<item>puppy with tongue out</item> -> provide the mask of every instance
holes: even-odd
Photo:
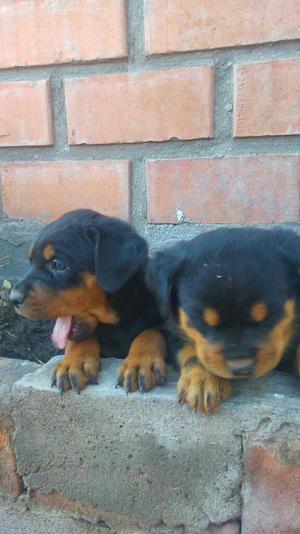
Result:
[[[64,349],[66,345],[69,334],[72,329],[72,316],[67,316],[63,317],[57,317],[54,328],[51,337],[54,344],[58,349]]]
[[[53,368],[52,386],[57,386],[61,393],[71,388],[78,393],[88,384],[97,383],[100,366],[100,357],[118,357],[124,359],[118,371],[117,385],[125,387],[127,393],[139,389],[144,392],[157,384],[162,385],[166,379],[166,350],[165,341],[159,329],[161,320],[157,306],[145,283],[144,276],[148,255],[147,243],[126,222],[100,214],[92,210],[82,209],[69,212],[44,227],[37,236],[29,255],[31,265],[25,277],[17,283],[11,291],[10,298],[19,314],[32,319],[56,319],[52,339],[57,348],[65,350],[64,359]]]

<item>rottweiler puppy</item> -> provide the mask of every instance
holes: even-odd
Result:
[[[15,285],[11,292],[10,297],[20,315],[35,319],[56,319],[52,338],[57,347],[65,350],[65,357],[54,368],[52,384],[57,386],[62,393],[71,388],[78,393],[89,383],[96,383],[100,367],[100,355],[104,357],[116,356],[125,359],[119,369],[117,385],[125,387],[127,392],[148,390],[156,384],[164,384],[166,377],[166,342],[159,330],[161,320],[157,304],[147,288],[144,277],[148,256],[147,243],[126,222],[86,209],[70,211],[44,227],[38,235],[29,253],[31,266],[24,278]]]
[[[299,375],[300,369],[300,330],[299,326],[300,288],[300,237],[291,230],[276,229],[266,230],[255,227],[223,228],[202,234],[187,242],[180,242],[168,250],[159,251],[150,262],[147,275],[148,286],[157,297],[169,337],[170,353],[176,356],[180,369],[180,376],[177,387],[180,402],[186,403],[196,411],[213,412],[231,393],[231,379],[244,379],[260,376],[279,366],[288,368],[294,365]]]

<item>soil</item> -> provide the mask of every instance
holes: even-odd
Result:
[[[41,362],[47,362],[50,358],[59,352],[53,345],[51,341],[51,333],[54,325],[54,321],[37,321],[26,319],[17,315],[13,307],[8,300],[8,296],[10,288],[9,282],[5,281],[3,287],[0,287],[0,357],[19,359]]]

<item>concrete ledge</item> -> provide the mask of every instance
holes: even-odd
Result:
[[[20,378],[20,366],[14,382],[10,368],[10,385],[0,388],[0,423],[6,435],[6,449],[10,448],[10,471],[1,477],[12,476],[12,465],[15,458],[14,476],[19,477],[15,492],[9,493],[4,485],[2,493],[18,499],[26,497],[27,506],[62,510],[66,516],[84,520],[96,528],[95,532],[170,534],[174,533],[197,534],[204,533],[249,534],[282,532],[286,534],[300,532],[300,394],[298,382],[292,377],[276,372],[256,381],[236,383],[233,396],[213,416],[199,415],[178,404],[175,393],[176,374],[171,371],[168,385],[143,395],[136,393],[127,397],[123,390],[114,388],[117,360],[104,361],[99,386],[88,386],[79,397],[70,391],[63,396],[50,388],[51,367],[57,358],[45,365],[31,372]],[[281,499],[274,490],[274,483],[280,484]],[[7,368],[21,363],[14,361]]]

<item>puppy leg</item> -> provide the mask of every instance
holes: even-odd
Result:
[[[144,331],[136,337],[130,348],[129,354],[118,369],[118,377],[117,386],[124,386],[127,393],[136,391],[138,389],[142,392],[147,391],[157,384],[161,385],[165,384],[167,375],[166,363],[167,351],[165,339],[161,333],[154,329],[150,329]]]
[[[213,412],[219,406],[221,402],[229,396],[231,391],[231,386],[228,380],[216,376],[205,369],[196,355],[195,345],[192,343],[186,345],[179,351],[178,356],[181,372],[177,387],[177,391],[180,402],[186,403],[196,411],[208,413]]]
[[[65,355],[62,361],[54,366],[51,386],[56,385],[62,394],[71,388],[79,394],[82,389],[88,384],[93,384],[98,383],[97,379],[100,369],[100,348],[99,343],[96,337],[92,337],[85,340],[77,342],[69,341],[67,342]]]

